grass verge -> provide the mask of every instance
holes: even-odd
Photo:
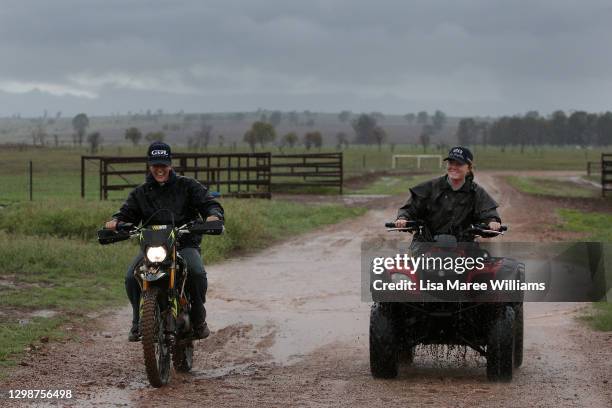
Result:
[[[601,194],[600,191],[593,187],[579,185],[569,180],[565,180],[546,178],[511,176],[507,176],[506,179],[513,187],[524,193],[545,196],[579,198],[592,198],[597,197]]]
[[[115,202],[95,203],[65,200],[42,203],[15,203],[0,211],[0,260],[3,266],[0,272],[0,366],[13,365],[25,345],[38,341],[43,336],[55,337],[62,323],[81,318],[90,311],[125,303],[123,283],[126,268],[138,251],[135,241],[100,247],[95,240],[95,232],[121,203]],[[336,205],[308,205],[283,201],[249,199],[251,200],[224,200],[223,205],[226,211],[226,234],[216,237],[205,237],[202,246],[204,261],[208,264],[221,261],[237,253],[259,249],[281,240],[319,227],[363,214],[366,209]],[[55,311],[57,318],[30,318],[33,312],[41,310]],[[27,316],[27,324],[18,322]]]
[[[586,213],[582,211],[566,209],[557,210],[563,221],[562,229],[573,231],[590,233],[588,240],[606,242],[612,242],[612,214],[598,213]],[[586,315],[581,317],[585,321],[594,329],[604,331],[612,331],[612,304],[603,302],[595,302]],[[606,271],[612,268],[612,260],[608,254],[604,259]]]

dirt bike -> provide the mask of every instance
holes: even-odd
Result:
[[[398,374],[400,360],[409,364],[413,362],[415,347],[420,344],[429,345],[436,344],[468,346],[487,359],[487,380],[494,382],[508,382],[512,380],[513,369],[521,366],[523,358],[523,309],[522,294],[504,298],[500,301],[489,298],[483,301],[424,301],[420,298],[412,301],[409,295],[405,301],[387,301],[373,295],[374,304],[371,309],[369,333],[370,365],[372,376],[379,378],[395,378]],[[395,223],[384,224],[391,231],[403,231],[413,233],[419,240],[431,242],[424,248],[425,255],[430,256],[453,254],[457,256],[482,256],[485,268],[467,270],[460,275],[455,273],[445,274],[438,270],[425,269],[412,273],[392,268],[385,271],[384,278],[391,282],[403,280],[442,282],[449,279],[459,279],[465,282],[484,282],[499,279],[514,279],[524,282],[525,265],[511,258],[492,256],[476,242],[468,242],[464,245],[458,245],[456,235],[431,235],[421,221],[409,221],[405,228],[395,228]],[[488,238],[503,234],[508,228],[503,225],[500,231],[492,231],[485,225],[475,225],[458,235],[464,238],[484,237]]]
[[[134,270],[134,274],[141,288],[140,311],[140,330],[146,371],[149,382],[154,387],[160,387],[168,382],[170,374],[170,359],[172,358],[176,371],[187,372],[191,370],[193,361],[193,345],[194,339],[189,314],[191,306],[189,292],[185,287],[189,270],[177,249],[179,236],[189,233],[219,235],[224,231],[223,221],[194,221],[178,227],[171,225],[146,225],[138,228],[131,224],[119,222],[115,231],[104,229],[98,231],[98,243],[105,245],[133,238],[139,238],[141,250],[144,255],[142,262],[138,264]]]

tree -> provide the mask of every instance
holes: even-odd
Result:
[[[255,134],[252,129],[250,129],[245,132],[243,139],[246,143],[248,143],[252,152],[254,152],[257,141]]]
[[[309,132],[304,135],[304,144],[307,150],[310,150],[311,147],[316,147],[320,150],[322,146],[322,136],[320,132],[319,131],[315,131],[313,132]]]
[[[90,146],[90,150],[91,154],[95,154],[101,144],[102,140],[100,132],[96,131],[97,132],[93,132],[88,135],[87,140]]]
[[[156,131],[154,132],[148,132],[145,136],[145,140],[146,140],[151,143],[154,142],[158,141],[159,142],[163,142],[166,136],[164,132],[160,131]]]
[[[343,132],[338,132],[336,135],[337,144],[336,146],[338,150],[345,148],[348,148],[349,144],[348,136]]]
[[[346,123],[350,118],[352,114],[350,111],[346,110],[340,112],[338,116],[339,120],[343,123]]]
[[[439,110],[436,110],[432,118],[432,123],[433,129],[435,133],[439,133],[443,128],[446,123],[447,118],[445,113]]]
[[[473,118],[462,118],[459,123],[456,134],[458,141],[459,145],[466,146],[472,145],[476,142],[476,138],[478,133],[476,122]]]
[[[76,138],[75,142],[80,146],[82,145],[84,136],[88,127],[90,123],[89,119],[85,113],[78,113],[72,120],[72,125],[74,130],[76,134]]]
[[[603,114],[599,116],[597,123],[597,144],[602,145],[608,145],[612,144],[612,112],[607,111]]]
[[[128,140],[132,142],[134,146],[137,146],[139,142],[142,138],[142,133],[138,128],[134,127],[131,127],[125,130],[125,139]]]
[[[431,139],[431,134],[433,133],[433,129],[431,125],[424,125],[421,131],[420,137],[419,137],[421,145],[423,146],[424,152],[426,152],[426,150],[430,143]]]
[[[274,142],[276,138],[276,133],[274,127],[269,123],[261,121],[257,121],[252,124],[250,131],[249,140],[252,136],[254,138],[255,142],[260,144],[262,148],[268,143]],[[252,150],[254,150],[254,146],[252,146]],[[246,139],[246,141],[250,144]]]
[[[373,132],[372,136],[378,145],[379,151],[381,151],[382,143],[386,140],[387,134],[386,136],[386,131],[381,127],[380,126],[376,126],[373,130]]]
[[[370,144],[374,142],[374,130],[377,126],[377,122],[375,118],[370,115],[366,114],[361,114],[357,119],[352,120],[352,126],[355,133],[355,142],[359,144]]]
[[[426,111],[422,111],[417,113],[417,123],[423,126],[427,124],[429,120],[429,116],[427,112]]]
[[[281,145],[284,146],[288,146],[292,148],[294,147],[298,140],[298,137],[295,132],[289,132],[282,137],[281,141]]]

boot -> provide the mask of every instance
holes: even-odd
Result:
[[[139,325],[139,323],[132,323],[132,326],[129,333],[128,340],[130,342],[136,342],[140,341],[141,335]]]

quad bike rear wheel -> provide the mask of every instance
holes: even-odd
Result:
[[[522,303],[515,307],[515,323],[514,354],[514,368],[517,368],[521,366],[523,361],[523,351],[524,343],[523,345],[524,328],[523,305]]]
[[[168,382],[170,370],[170,351],[166,340],[164,331],[165,325],[164,313],[160,305],[161,298],[159,289],[154,287],[148,289],[142,293],[143,299],[143,307],[141,319],[142,344],[146,371],[149,382],[154,387],[160,387]]]

